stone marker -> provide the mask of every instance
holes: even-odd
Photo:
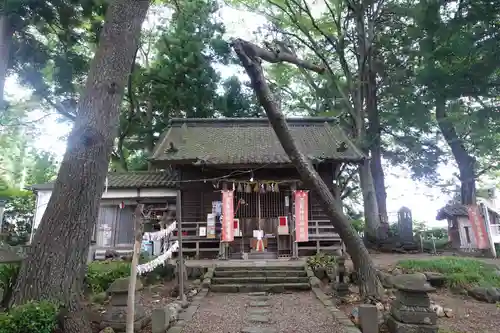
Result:
[[[111,295],[111,300],[110,304],[103,315],[101,324],[101,328],[109,327],[113,328],[116,332],[124,332],[126,328],[127,299],[128,293],[129,277],[125,277],[116,280],[112,283],[107,292]],[[135,306],[134,331],[138,331],[145,327],[149,322],[151,318],[147,316],[144,307],[137,303],[136,302]],[[137,280],[136,287],[136,291],[141,290],[143,286],[139,279]]]
[[[152,333],[165,333],[168,327],[170,322],[169,317],[165,308],[157,308],[152,311],[151,321],[152,319]]]
[[[276,329],[272,328],[259,327],[255,327],[251,326],[252,327],[246,327],[241,330],[241,333],[275,333],[276,331]]]
[[[252,307],[267,307],[270,305],[267,302],[263,301],[253,301],[248,304]]]
[[[253,314],[255,315],[251,315],[247,318],[252,322],[263,323],[269,323],[270,320],[269,317],[263,315]]]
[[[363,333],[379,333],[378,316],[378,310],[376,306],[371,304],[364,304],[359,306],[359,322],[362,332]]]
[[[438,333],[437,318],[437,314],[431,308],[431,303],[428,293],[436,290],[426,282],[423,282],[421,277],[414,274],[404,274],[397,277],[397,283],[394,285],[397,290],[396,297],[391,306],[391,310],[390,315],[387,321],[387,325],[390,333],[405,333],[409,332],[416,333]]]
[[[265,296],[268,294],[265,292],[251,292],[250,291],[249,296]]]
[[[398,212],[398,222],[399,236],[403,242],[413,242],[414,240],[413,229],[412,214],[410,209],[406,207],[402,207]]]
[[[248,311],[249,314],[265,314],[269,313],[269,310],[264,308],[249,308]]]

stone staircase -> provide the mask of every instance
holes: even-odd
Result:
[[[211,283],[210,289],[214,292],[270,292],[277,293],[295,290],[311,290],[306,270],[304,266],[275,266],[266,264],[256,266],[252,265],[232,267],[216,267],[214,273]]]

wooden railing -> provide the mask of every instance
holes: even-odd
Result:
[[[309,240],[339,240],[340,238],[338,234],[332,224],[330,220],[310,220],[308,228],[309,234]]]

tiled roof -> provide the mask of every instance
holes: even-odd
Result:
[[[174,176],[166,171],[138,171],[136,172],[114,172],[108,173],[108,188],[120,189],[133,188],[147,188],[170,187],[175,187]],[[50,183],[33,185],[29,187],[34,190],[49,190],[53,188],[54,184],[53,182]]]
[[[170,126],[160,139],[151,158],[154,161],[165,161],[183,163],[221,164],[286,164],[290,162],[267,118],[222,118],[220,119],[174,119],[170,121]],[[343,131],[332,118],[293,118],[287,119],[292,135],[298,144],[301,151],[314,161],[319,162],[326,160],[349,161],[359,161],[367,157],[348,138]]]
[[[466,206],[461,204],[454,204],[450,205],[447,205],[439,210],[437,216],[436,215],[436,220],[442,220],[458,216],[468,216],[468,211]]]

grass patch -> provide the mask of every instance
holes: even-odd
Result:
[[[466,288],[474,286],[489,287],[500,287],[500,277],[498,271],[494,266],[472,258],[457,258],[449,257],[447,258],[441,258],[425,260],[403,260],[398,262],[398,266],[407,272],[435,272],[443,274],[446,278],[447,286],[453,288]]]

